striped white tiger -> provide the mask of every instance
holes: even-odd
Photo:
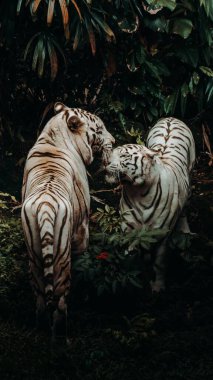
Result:
[[[147,139],[147,147],[141,145],[131,144],[120,146],[113,150],[109,164],[106,168],[107,171],[106,180],[111,183],[116,183],[121,182],[122,186],[120,205],[121,212],[129,210],[125,215],[125,221],[122,228],[129,230],[136,228],[146,227],[152,229],[167,229],[171,232],[175,227],[185,232],[190,232],[186,217],[183,211],[190,194],[190,179],[191,173],[195,160],[195,143],[190,129],[181,121],[171,117],[167,117],[159,120],[150,130]],[[165,287],[165,264],[166,250],[169,234],[159,244],[155,256],[154,266],[155,280],[152,284],[153,290],[158,291]]]
[[[38,326],[45,322],[52,327],[52,336],[66,336],[67,321],[67,309],[66,298],[70,290],[71,267],[71,251],[80,252],[87,248],[89,234],[88,229],[90,206],[90,196],[86,168],[93,160],[93,153],[98,151],[102,153],[102,159],[105,165],[113,148],[114,138],[106,129],[100,118],[86,111],[76,108],[69,108],[61,103],[56,103],[54,108],[57,114],[47,123],[28,155],[25,166],[22,193],[22,200],[23,204],[21,216],[26,243],[28,248],[31,283],[36,297],[36,310]]]

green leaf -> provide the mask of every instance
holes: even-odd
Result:
[[[203,73],[209,77],[213,77],[213,70],[211,68],[203,66],[200,66],[199,68]]]
[[[93,11],[92,16],[95,21],[96,21],[109,37],[110,37],[114,40],[115,40],[115,36],[112,30],[106,22],[102,19],[95,13]]]
[[[39,53],[39,44],[40,40],[39,40],[35,47],[33,56],[32,65],[32,70],[35,71],[37,66],[38,59]]]
[[[187,249],[191,246],[191,242],[194,236],[188,233],[184,233],[180,231],[176,231],[172,233],[170,243],[171,248],[175,249],[176,248],[177,248],[183,251]]]
[[[135,32],[138,28],[139,23],[138,16],[135,17],[130,19],[130,17],[126,17],[121,21],[118,23],[119,27],[124,33],[128,33],[131,34]]]
[[[160,83],[162,82],[162,79],[160,75],[159,74],[158,67],[153,64],[152,62],[146,61],[145,63],[147,67],[149,72],[150,72],[150,74],[156,78],[157,78]]]
[[[192,31],[193,25],[192,21],[188,19],[184,18],[177,18],[175,19],[170,21],[171,31],[172,33],[177,34],[184,38],[184,39],[188,38]]]
[[[177,89],[177,90],[172,93],[174,94],[169,95],[165,100],[164,106],[164,110],[167,115],[169,114],[173,115],[175,110],[179,94],[180,89]]]
[[[176,0],[147,0],[147,3],[150,5],[153,10],[154,7],[154,9],[158,7],[158,8],[161,7],[165,7],[171,10],[172,12],[176,7]]]
[[[134,278],[130,276],[129,278],[129,282],[133,285],[138,288],[142,288],[141,282],[140,284],[135,278]]]
[[[51,75],[51,80],[53,81],[55,78],[57,74],[58,70],[58,60],[56,52],[54,47],[51,41],[48,38],[47,43],[47,47],[50,61]]]
[[[84,20],[85,22],[85,24],[89,38],[91,50],[93,55],[95,55],[96,51],[96,40],[95,35],[92,24],[90,18],[85,16]]]
[[[199,60],[199,52],[197,48],[187,46],[183,46],[179,48],[178,48],[176,52],[176,56],[181,60],[181,62],[188,64],[195,68],[197,67]]]
[[[73,50],[75,51],[77,48],[78,47],[81,36],[81,26],[80,22],[77,26],[75,35],[73,45]]]
[[[22,4],[23,0],[18,0],[17,7],[17,14],[19,15]]]
[[[149,18],[144,19],[144,25],[155,32],[168,33],[169,29],[169,20],[167,20],[164,16],[153,19],[147,19]]]
[[[144,61],[146,57],[146,53],[144,48],[145,47],[141,46],[137,49],[136,53],[136,57],[139,64],[142,64]]]
[[[25,49],[24,56],[24,60],[26,60],[28,53],[32,43],[37,36],[40,35],[40,31],[39,33],[36,33],[29,41]]]
[[[181,87],[181,94],[183,97],[187,97],[187,96],[189,92],[189,87],[187,83],[185,82]]]
[[[134,52],[132,52],[128,54],[127,58],[126,62],[127,60],[127,65],[128,69],[132,72],[136,72],[134,71],[138,70],[139,66],[137,65],[135,61],[135,57]]]
[[[213,4],[212,0],[200,0],[200,6],[203,6],[207,15],[207,16],[211,18],[212,21],[213,19]]]
[[[213,79],[210,79],[207,85],[205,93],[207,96],[207,102],[210,102],[212,100],[213,96]]]
[[[46,54],[46,47],[44,41],[44,40],[43,38],[40,42],[39,49],[38,66],[38,76],[41,78],[43,76],[44,70],[44,65]]]

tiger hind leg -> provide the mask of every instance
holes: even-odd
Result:
[[[53,290],[53,298],[52,329],[52,339],[54,343],[58,340],[62,341],[67,342],[67,306],[66,299],[68,295],[70,290],[71,276],[71,239],[72,227],[71,208],[69,203],[64,202],[60,204],[60,215],[57,217],[55,225],[54,246],[54,251]]]
[[[192,233],[189,226],[187,217],[184,211],[183,211],[180,216],[175,227],[175,231],[178,231],[183,233],[186,234],[190,235],[192,237],[196,237],[197,235],[196,233]],[[181,253],[180,254],[183,259],[188,260],[189,260],[190,256],[189,251],[183,249]]]
[[[53,313],[52,330],[52,339],[53,343],[58,341],[66,343],[68,342],[67,333],[67,304],[64,295],[62,295],[59,299],[57,303],[56,307]]]
[[[167,238],[165,238],[161,243],[157,250],[155,254],[154,264],[153,266],[155,277],[154,281],[151,281],[151,287],[153,292],[159,292],[163,290],[165,290],[165,278],[166,266],[167,246]]]
[[[37,221],[33,215],[32,204],[30,201],[25,201],[25,202],[22,208],[22,214],[21,216],[26,245],[27,246],[29,261],[29,274],[31,286],[36,299],[36,326],[38,329],[45,330],[50,329],[50,324],[49,317],[47,314],[45,298],[45,287],[43,273],[43,262],[41,254],[41,244]]]

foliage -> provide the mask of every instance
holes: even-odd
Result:
[[[20,218],[14,217],[0,219],[0,292],[0,304],[2,312],[2,316],[5,314],[14,313],[14,309],[17,310],[17,304],[23,305],[27,299],[29,286],[28,271],[27,265],[28,261],[26,254]],[[27,309],[31,302],[28,302],[27,308],[23,307],[23,311]]]
[[[104,209],[100,208],[97,208],[97,210],[91,217],[91,221],[95,223],[100,227],[102,232],[117,233],[120,231],[122,222],[124,221],[125,215],[128,211],[122,214],[120,213],[118,214],[115,208],[108,205],[105,205]]]
[[[73,268],[79,281],[84,281],[93,286],[99,296],[103,293],[118,293],[123,290],[129,288],[142,288],[142,283],[141,275],[143,270],[143,252],[150,249],[155,243],[164,237],[167,231],[163,230],[147,230],[149,229],[134,230],[124,233],[122,230],[122,222],[124,221],[126,213],[122,214],[118,214],[114,208],[106,205],[104,209],[98,208],[96,213],[91,217],[93,224],[90,230],[90,242],[88,251],[75,258],[75,260]]]
[[[16,152],[18,158],[22,158],[36,137],[39,121],[44,122],[54,100],[61,100],[72,106],[77,106],[98,112],[111,126],[117,140],[124,141],[130,137],[141,144],[148,126],[161,116],[172,115],[182,118],[206,120],[213,101],[212,40],[213,11],[212,1],[202,0],[147,0],[143,2],[128,0],[123,1],[51,0],[22,0],[12,1],[2,0],[0,7],[0,48],[3,58],[0,65],[0,83],[2,90],[0,101],[1,112],[0,125],[0,133],[5,144],[4,153]],[[18,139],[20,147],[14,142]]]
[[[170,242],[170,247],[174,249],[178,249],[177,248],[182,251],[189,249],[191,245],[192,241],[195,237],[195,234],[186,233],[179,231],[174,231],[172,234]]]
[[[13,196],[8,193],[6,193],[0,192],[0,214],[1,216],[1,211],[7,209],[9,210],[11,207],[15,207],[19,204],[18,203],[16,199],[15,196]]]
[[[121,346],[125,347],[130,350],[137,351],[147,338],[152,337],[156,335],[154,328],[155,319],[149,315],[144,313],[145,314],[139,314],[130,319],[125,316],[124,319],[126,325],[126,329],[124,331],[120,330],[106,329],[106,333],[119,343]]]

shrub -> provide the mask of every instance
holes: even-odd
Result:
[[[149,229],[134,230],[124,234],[121,227],[123,221],[126,213],[122,214],[117,213],[115,209],[106,205],[104,209],[98,208],[96,213],[92,215],[92,225],[90,229],[90,242],[88,251],[75,258],[75,260],[73,268],[79,281],[84,281],[91,284],[99,296],[103,293],[118,293],[122,290],[129,288],[142,288],[143,253],[150,249],[159,239],[164,237],[167,231],[163,230],[147,230]]]

